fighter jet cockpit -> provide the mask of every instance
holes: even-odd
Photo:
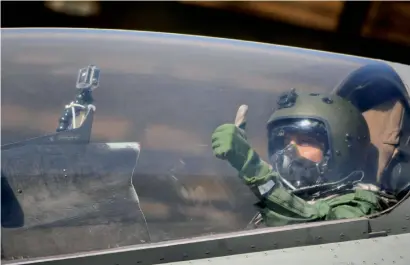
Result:
[[[368,220],[383,220],[374,226],[396,234],[388,218],[408,211],[403,208],[410,191],[410,152],[408,140],[410,136],[408,81],[402,78],[408,67],[369,59],[258,43],[161,33],[68,29],[3,29],[2,34],[1,161],[2,261],[13,263],[33,259],[142,246],[147,249],[155,244],[227,234],[236,235],[269,229],[291,229],[320,222],[328,223],[351,219],[367,223],[363,226],[343,224],[344,233],[336,229],[325,230],[316,238],[329,242],[368,235]],[[276,244],[286,246],[316,239],[308,236],[280,243],[293,238],[284,234]],[[145,264],[154,264],[159,255],[152,254]],[[250,249],[264,247],[249,242]],[[227,240],[227,251],[236,252]],[[192,254],[186,248],[181,256]],[[332,238],[332,231],[337,232],[337,239]],[[216,252],[226,248],[217,245]],[[213,250],[203,248],[205,255]],[[270,244],[267,239],[259,244]]]

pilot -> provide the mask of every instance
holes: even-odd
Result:
[[[383,199],[377,186],[363,183],[367,149],[370,147],[369,130],[363,115],[351,103],[336,95],[298,93],[294,90],[281,96],[278,101],[278,107],[267,122],[268,151],[269,163],[263,161],[248,143],[243,124],[223,124],[216,129],[212,136],[212,147],[215,156],[228,162],[238,171],[239,175],[259,199],[258,205],[261,218],[267,226],[275,226],[323,220],[354,218],[377,213],[389,207],[389,203]]]

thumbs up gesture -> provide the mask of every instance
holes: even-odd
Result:
[[[227,160],[233,167],[239,171],[241,171],[245,164],[248,159],[249,151],[253,151],[252,150],[246,139],[245,126],[246,128],[246,117],[249,106],[243,105],[238,108],[234,124],[224,124],[220,126],[216,129],[212,135],[212,144],[213,152],[216,157],[220,159]]]
[[[248,110],[248,106],[246,105],[241,105],[238,109],[235,120],[235,125],[239,128],[245,130],[246,126],[246,121],[247,123],[246,117]]]

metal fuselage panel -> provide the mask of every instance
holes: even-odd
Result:
[[[168,263],[163,264],[183,265],[188,264],[200,265],[205,264],[213,264],[217,265],[228,264],[246,265],[253,264],[293,264],[316,265],[353,265],[366,264],[389,265],[395,264],[398,265],[406,265],[410,264],[410,256],[408,252],[408,245],[410,241],[410,234],[405,234],[383,237],[375,239],[367,239],[336,243],[324,244],[312,246],[300,247],[251,253],[213,258],[187,261]]]
[[[5,259],[28,257],[42,257],[74,253],[80,251],[105,250],[109,248],[150,242],[149,232],[135,191],[132,185],[132,174],[136,166],[139,150],[131,147],[113,148],[107,144],[91,143],[93,144],[49,144],[39,145],[31,144],[2,151],[1,161],[2,165],[2,254]]]

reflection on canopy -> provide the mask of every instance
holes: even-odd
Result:
[[[74,30],[2,30],[2,138],[3,144],[43,135],[54,131],[64,105],[72,98],[76,72],[79,67],[93,63],[101,69],[101,85],[94,94],[96,109],[92,133],[93,146],[32,146],[29,151],[20,149],[8,153],[8,158],[2,158],[2,178],[7,179],[13,196],[20,202],[24,218],[11,227],[2,226],[4,253],[8,259],[21,255],[36,257],[94,250],[246,229],[257,210],[254,205],[258,200],[236,175],[233,168],[213,156],[211,148],[211,133],[220,124],[233,122],[237,108],[242,104],[249,105],[248,126],[248,140],[264,158],[267,150],[266,124],[280,93],[294,86],[300,91],[329,92],[354,70],[370,61],[364,59],[270,45],[167,34]],[[138,152],[131,148],[113,149],[106,142],[140,143],[142,149],[137,163]],[[7,216],[13,216],[14,207]]]

